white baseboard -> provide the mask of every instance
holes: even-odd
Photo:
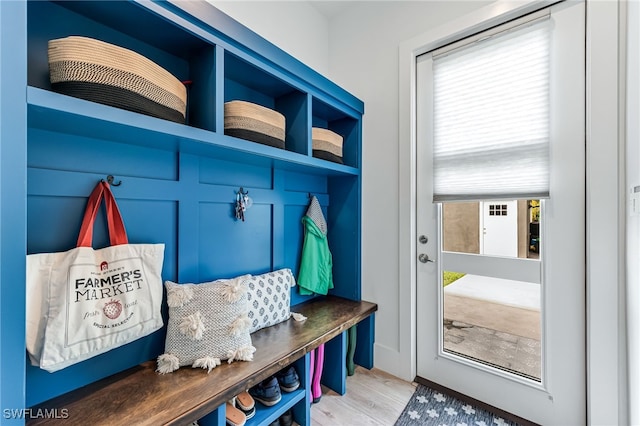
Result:
[[[411,357],[403,354],[397,350],[377,343],[374,343],[374,367],[386,372],[401,379],[411,382],[414,380],[415,376],[411,362],[407,362]]]

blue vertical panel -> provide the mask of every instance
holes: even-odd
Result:
[[[374,356],[373,346],[375,341],[375,314],[373,314],[357,324],[357,341],[354,359],[355,363],[365,368],[369,369],[373,368],[374,362],[373,356]]]
[[[273,208],[272,235],[272,270],[275,270],[287,267],[291,269],[292,266],[286,264],[286,258],[287,246],[285,238],[285,206],[281,203],[274,203]],[[284,186],[285,173],[280,170],[274,170],[273,173],[273,182],[272,182],[274,190],[280,194],[280,191]]]
[[[311,378],[309,377],[310,369],[310,354],[306,353],[303,357],[297,360],[293,365],[297,372],[300,380],[300,387],[305,390],[305,397],[295,405],[292,408],[294,420],[301,426],[311,426],[310,415],[310,409],[307,408],[310,406],[309,394],[306,390],[311,389]]]
[[[360,167],[360,128],[358,120],[350,118],[345,118],[330,122],[328,128],[333,131],[343,136],[343,164],[354,167]]]
[[[199,259],[197,247],[199,237],[198,218],[198,197],[199,167],[199,159],[194,156],[186,154],[181,154],[179,164],[179,182],[181,190],[180,194],[178,220],[178,273],[177,282],[197,282],[199,278]]]
[[[26,55],[26,2],[4,2],[0,3],[0,408],[5,409],[24,409],[25,385],[24,371],[25,365],[25,258],[26,248],[25,243],[26,221],[25,217],[26,175]],[[5,419],[3,415],[0,419],[1,424],[22,424],[24,419]]]
[[[187,124],[191,126],[198,127],[206,130],[215,131],[216,127],[218,98],[222,95],[218,91],[216,64],[216,59],[221,56],[216,54],[216,48],[212,46],[204,48],[200,51],[195,53],[189,75],[190,84],[186,84],[187,90]]]
[[[328,225],[329,230],[328,235],[329,244],[333,257],[333,266],[334,288],[332,294],[352,300],[360,300],[360,213],[360,177],[336,177],[330,178],[329,189],[331,196],[331,205],[329,210]]]
[[[308,100],[308,96],[300,92],[296,91],[277,98],[275,104],[276,110],[283,114],[286,118],[285,123],[285,141],[287,150],[307,155],[308,149],[309,133]]]
[[[342,396],[346,393],[346,381],[347,373],[346,364],[347,342],[347,332],[345,331],[329,341],[325,343],[324,358],[324,365],[322,377],[322,383]]]
[[[225,91],[224,69],[225,65],[224,56],[225,58],[225,50],[220,46],[215,46],[215,76],[216,86],[215,90],[216,96],[215,111],[215,128],[213,130],[220,134],[224,134],[224,113]]]

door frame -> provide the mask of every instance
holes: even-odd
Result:
[[[589,424],[628,424],[629,409],[627,376],[626,329],[624,318],[625,267],[624,262],[626,186],[624,182],[625,123],[626,59],[623,55],[626,13],[625,3],[619,0],[608,2],[586,0],[587,17],[586,28],[586,138],[586,233],[587,249],[586,258],[587,372],[587,417]],[[416,234],[416,133],[415,112],[416,58],[455,39],[459,39],[559,2],[559,0],[517,2],[500,0],[400,44],[399,49],[399,198],[398,222],[399,254],[398,262],[399,304],[404,308],[399,310],[399,355],[403,363],[396,375],[412,381],[416,375],[416,277],[417,253],[414,239]]]

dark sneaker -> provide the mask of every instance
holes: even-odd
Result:
[[[272,406],[278,403],[281,399],[281,394],[279,385],[278,381],[275,377],[270,377],[270,378],[255,386],[249,389],[249,393],[253,398],[261,403],[266,406]]]
[[[293,414],[291,410],[289,408],[284,414],[280,416],[279,421],[279,425],[282,426],[292,426],[293,422]]]
[[[276,376],[281,389],[285,392],[292,392],[299,388],[300,382],[296,370],[291,366],[278,372]]]

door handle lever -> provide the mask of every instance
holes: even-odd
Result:
[[[420,255],[419,253],[418,260],[422,263],[433,262],[435,261],[431,260],[427,254],[421,253]]]

